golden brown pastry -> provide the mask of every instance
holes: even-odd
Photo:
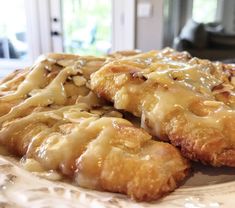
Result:
[[[51,108],[74,104],[82,97],[88,95],[90,91],[87,85],[89,85],[88,81],[90,74],[100,68],[108,58],[100,58],[89,56],[82,57],[77,55],[63,54],[47,54],[49,55],[40,57],[36,63],[30,68],[11,74],[4,80],[0,86],[0,125],[9,120],[26,115],[33,111],[37,107],[45,107],[49,106]]]
[[[216,166],[225,165],[235,167],[235,114],[234,65],[226,65],[190,57],[188,53],[175,51],[170,49],[165,49],[161,51],[152,51],[129,57],[124,57],[107,64],[91,76],[91,87],[99,96],[113,102],[116,109],[122,109],[132,113],[136,116],[141,117],[142,126],[152,134],[162,140],[169,141],[174,145],[180,148],[183,155],[193,160],[200,161]]]
[[[14,73],[2,81],[0,103],[0,145],[4,146],[13,154],[21,157],[25,167],[31,171],[56,171],[73,180],[80,186],[93,189],[124,193],[137,200],[144,201],[154,200],[169,192],[173,191],[182,180],[186,177],[189,167],[188,161],[182,157],[177,149],[169,144],[151,140],[151,136],[143,129],[134,127],[132,123],[122,118],[122,114],[115,110],[89,90],[89,82],[90,74],[98,70],[101,66],[114,59],[125,56],[120,53],[107,58],[85,57],[61,54],[50,54],[38,60],[34,66],[26,70]]]
[[[0,131],[0,144],[5,146],[13,153],[24,157],[24,159],[34,159],[46,170],[56,170],[67,176],[73,178],[79,186],[93,189],[124,193],[137,200],[144,201],[154,200],[175,189],[180,181],[186,177],[189,167],[187,160],[183,158],[178,150],[171,145],[166,143],[151,140],[151,136],[142,129],[134,127],[129,121],[113,116],[120,116],[120,113],[116,112],[111,108],[98,108],[92,109],[87,105],[83,103],[75,105],[63,107],[56,110],[41,112],[35,112],[23,118],[15,120],[6,124]]]

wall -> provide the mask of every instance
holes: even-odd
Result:
[[[150,17],[138,17],[138,13],[137,15],[136,24],[136,48],[142,50],[142,51],[146,51],[154,49],[158,49],[162,48],[163,40],[163,4],[164,0],[137,0],[137,8],[139,3],[146,2],[150,2],[152,6],[152,10],[151,15]]]

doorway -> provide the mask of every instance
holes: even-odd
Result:
[[[103,55],[115,50],[131,50],[135,48],[135,0],[62,0],[50,0],[51,4],[52,34],[52,47],[54,51],[62,51],[68,53],[76,53],[84,55]]]

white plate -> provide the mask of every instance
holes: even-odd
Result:
[[[170,208],[203,208],[208,207],[213,208],[232,207],[235,201],[235,169],[229,168],[214,168],[197,164],[193,164],[194,170],[193,176],[189,177],[183,185],[175,191],[162,199],[151,203],[138,203],[129,199],[123,195],[110,193],[93,191],[73,186],[65,183],[48,181],[48,180],[40,178],[20,168],[11,158],[0,156],[0,207],[8,208],[27,207],[35,208],[56,207],[103,208],[144,208],[142,207],[153,208],[163,207]]]

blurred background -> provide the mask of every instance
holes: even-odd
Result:
[[[181,51],[187,50],[194,56],[227,62],[235,62],[235,0],[188,0],[6,0],[0,0],[1,5],[0,10],[0,77],[3,76],[11,70],[24,67],[31,64],[41,54],[51,52],[60,52],[73,53],[85,55],[104,55],[113,51],[139,49],[143,51],[158,49],[169,46]]]

